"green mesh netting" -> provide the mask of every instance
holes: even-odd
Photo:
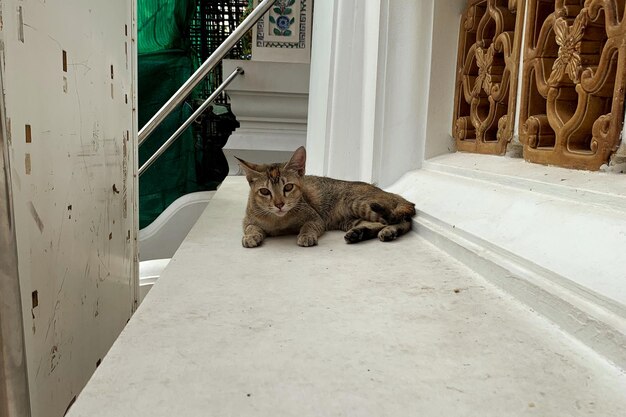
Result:
[[[138,35],[138,53],[142,54],[172,49],[177,49],[188,50],[189,41],[187,35],[190,22],[196,9],[196,0],[138,0],[137,5],[138,10],[137,15]]]
[[[186,37],[189,21],[195,9],[196,0],[138,0],[138,111],[139,127],[143,126],[178,89],[194,71],[195,67]],[[147,226],[170,204],[179,197],[187,193],[198,191],[195,163],[194,138],[193,129],[187,129],[169,149],[141,176],[139,183],[139,214],[140,228]],[[192,113],[189,104],[185,103],[177,108],[153,133],[139,149],[139,161],[140,165],[149,158]]]
[[[147,226],[170,204],[179,197],[188,193],[198,191],[196,180],[194,138],[193,129],[187,129],[169,149],[139,178],[139,206],[140,228]],[[183,52],[169,51],[147,55],[140,57],[138,70],[139,112],[139,125],[143,126],[170,97],[191,74],[193,69],[191,58]],[[191,108],[185,103],[171,113],[139,149],[139,164],[143,164],[192,113]]]
[[[146,123],[190,76],[201,60],[205,59],[234,28],[247,4],[239,0],[138,0],[138,112],[140,128]],[[202,115],[141,177],[139,183],[139,212],[140,228],[146,227],[175,200],[182,195],[196,191],[216,189],[228,173],[228,164],[222,150],[230,134],[239,125],[225,100],[221,100],[221,104],[216,104]],[[192,113],[192,107],[196,108],[216,86],[203,81],[186,102],[173,111],[139,149],[140,164],[146,161]],[[217,82],[221,75],[220,68],[215,68],[212,75]],[[240,56],[238,49],[233,48],[235,58]]]

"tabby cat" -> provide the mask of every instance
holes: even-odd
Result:
[[[304,175],[305,169],[306,153],[304,147],[299,147],[287,163],[277,163],[264,165],[251,163],[238,159],[251,188],[243,225],[244,232],[242,243],[244,247],[249,248],[260,246],[266,236],[298,234],[297,244],[306,247],[316,245],[320,236],[327,230],[339,230],[346,231],[345,239],[347,243],[354,243],[377,237],[384,242],[391,241],[411,229],[411,219],[415,214],[415,205],[398,195],[386,192],[370,184],[359,182],[344,181],[323,177]]]

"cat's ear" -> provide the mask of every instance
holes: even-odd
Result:
[[[263,169],[261,166],[256,164],[245,161],[237,157],[235,157],[239,162],[240,167],[243,169],[246,175],[246,178],[250,185],[259,177],[261,176]]]
[[[303,176],[305,172],[306,154],[305,148],[302,146],[295,151],[290,160],[286,164],[284,168],[288,170],[295,171],[299,176]]]

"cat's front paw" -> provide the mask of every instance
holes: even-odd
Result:
[[[242,243],[243,247],[248,248],[252,248],[260,246],[264,238],[261,234],[253,234],[249,235],[244,235],[242,239]]]
[[[302,247],[308,247],[317,245],[318,241],[317,236],[314,234],[300,234],[299,236],[298,234],[297,244]]]

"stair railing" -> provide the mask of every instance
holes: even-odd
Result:
[[[159,148],[139,169],[138,174],[140,176],[166,151],[187,128],[199,117],[229,84],[239,75],[244,73],[244,71],[241,67],[237,67],[198,108]]]
[[[274,4],[276,0],[263,0],[204,62],[187,80],[162,107],[140,130],[138,136],[138,145],[141,146],[146,140],[171,112],[186,99],[193,90],[226,55],[232,48]],[[212,102],[236,76],[243,73],[242,68],[237,68],[193,114],[157,151],[139,170],[140,176],[180,135]]]

